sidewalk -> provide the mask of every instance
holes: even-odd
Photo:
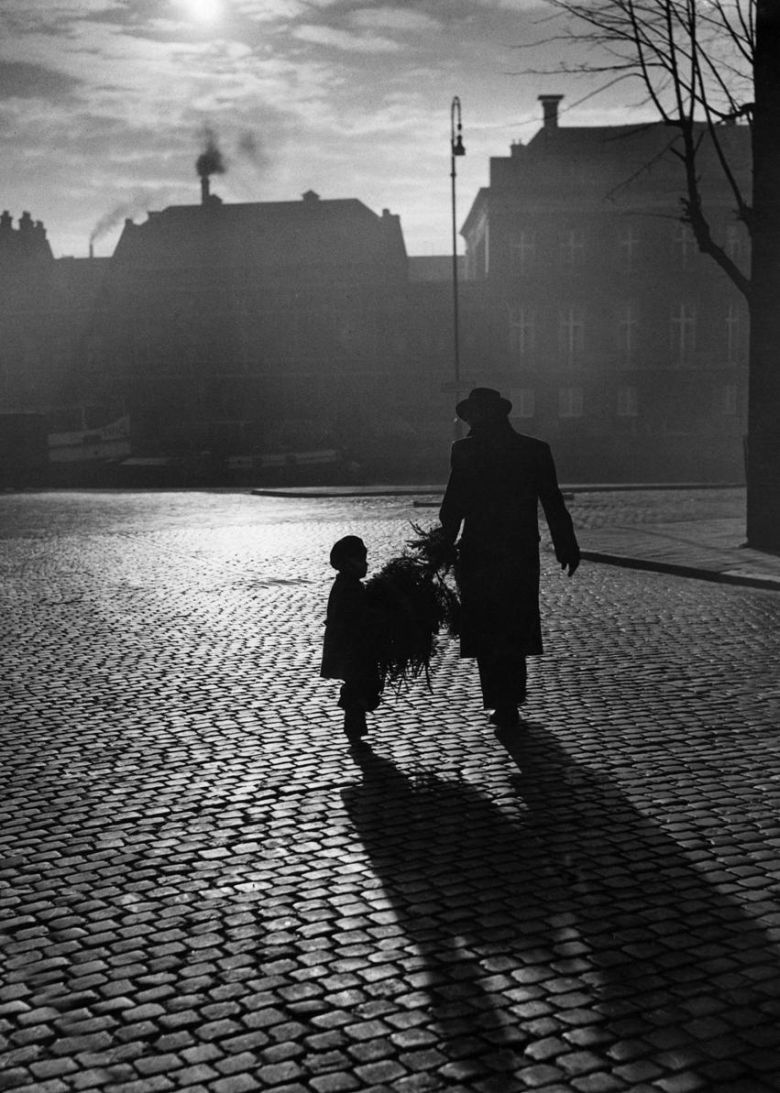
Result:
[[[780,556],[745,547],[745,526],[743,518],[721,518],[708,520],[679,521],[646,527],[619,526],[583,530],[579,535],[583,558],[591,561],[745,586],[780,590]]]
[[[562,486],[572,511],[584,560],[630,568],[649,570],[705,580],[780,591],[780,556],[745,547],[744,490],[738,487],[703,487],[696,484],[617,486],[598,484]],[[405,497],[421,507],[436,508],[443,491],[442,485],[345,486],[297,487],[252,490],[253,495],[300,498]]]
[[[746,522],[746,501],[744,487],[703,487],[693,485],[682,487],[641,487],[612,493],[600,487],[573,487],[570,504],[585,560],[712,581],[780,591],[780,556],[749,548],[745,544]]]

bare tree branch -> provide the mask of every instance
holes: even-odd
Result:
[[[567,41],[573,47],[587,46],[593,56],[574,65],[574,70],[588,75],[614,73],[620,79],[638,78],[659,118],[678,132],[681,146],[670,145],[664,152],[674,154],[684,167],[685,185],[681,219],[691,227],[699,249],[717,262],[743,295],[750,296],[750,281],[714,237],[705,208],[700,179],[700,164],[706,152],[709,166],[713,157],[733,198],[736,217],[751,229],[751,208],[723,138],[741,117],[751,121],[748,99],[752,99],[752,77],[755,46],[755,0],[547,0],[553,10],[566,21],[566,28],[545,41]]]

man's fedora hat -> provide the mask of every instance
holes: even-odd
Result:
[[[457,416],[464,420],[468,420],[470,414],[477,413],[484,416],[505,417],[511,412],[512,404],[509,400],[502,397],[498,391],[488,388],[479,387],[472,390],[468,397],[457,404],[455,409]]]

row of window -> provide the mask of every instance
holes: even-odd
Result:
[[[688,302],[677,302],[671,307],[667,328],[668,364],[679,367],[691,363],[697,348],[698,317],[696,305]],[[575,365],[583,360],[587,344],[587,312],[583,306],[558,307],[556,319],[558,353],[565,362]],[[508,310],[508,348],[513,357],[526,358],[532,356],[540,345],[538,308],[531,306],[509,305]],[[639,343],[643,332],[637,305],[630,303],[619,305],[611,331],[614,346],[626,367],[634,365],[643,346]],[[729,364],[736,365],[744,362],[746,343],[746,319],[744,311],[736,301],[729,301],[723,316],[723,338],[719,355]],[[603,323],[598,323],[598,332],[602,339],[605,332]]]
[[[576,386],[566,386],[558,389],[558,417],[563,418],[573,418],[585,416],[585,394],[583,388]],[[618,417],[629,418],[640,416],[639,390],[633,386],[620,386],[615,393],[615,412]],[[509,391],[513,405],[512,416],[516,418],[533,418],[537,413],[536,394],[533,388],[520,388]],[[725,416],[735,416],[738,411],[738,392],[736,384],[720,386],[715,393],[715,412]]]
[[[604,255],[604,235],[594,235],[591,240],[583,228],[559,229],[551,255],[548,239],[535,229],[523,229],[509,238],[510,268],[514,274],[533,273],[541,259],[546,263],[553,257],[557,257],[558,265],[565,271],[574,271],[584,267],[591,251]],[[626,272],[638,271],[647,262],[650,236],[634,224],[625,224],[616,240],[615,257],[621,269]],[[677,221],[669,243],[669,249],[679,269],[691,269],[698,252],[698,246],[690,226]],[[746,228],[738,222],[725,225],[722,243],[724,250],[738,265],[746,261],[750,249]]]

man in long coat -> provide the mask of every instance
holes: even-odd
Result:
[[[551,450],[545,442],[515,432],[507,418],[512,404],[490,388],[477,388],[455,408],[459,417],[470,425],[470,434],[452,445],[450,477],[439,514],[445,540],[454,545],[462,526],[456,571],[462,607],[460,656],[477,658],[484,708],[495,711],[490,721],[501,727],[519,723],[518,707],[526,698],[526,656],[543,653],[539,607],[539,551],[538,502],[542,505],[558,561],[571,577],[579,564],[580,553],[572,523],[559,488]]]

